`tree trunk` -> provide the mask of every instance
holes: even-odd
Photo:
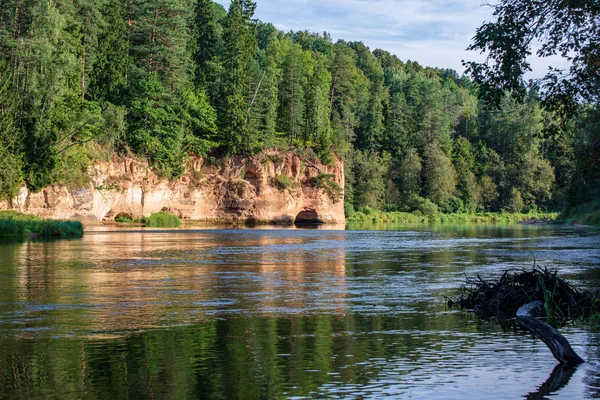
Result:
[[[580,364],[585,362],[580,356],[576,354],[565,337],[560,334],[557,330],[545,322],[532,316],[538,310],[543,309],[543,302],[538,300],[524,305],[519,308],[516,314],[516,319],[517,323],[543,341],[548,347],[556,359],[562,364]]]

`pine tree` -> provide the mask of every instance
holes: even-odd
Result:
[[[256,7],[256,3],[246,0],[232,0],[229,10],[224,33],[225,47],[223,61],[224,70],[223,101],[218,110],[219,119],[221,123],[222,141],[225,146],[231,153],[250,152],[250,141],[248,125],[249,92],[250,92],[247,68],[256,49],[256,40],[252,18]]]
[[[329,116],[331,112],[331,105],[329,97],[332,80],[331,74],[328,70],[328,61],[326,57],[318,53],[313,53],[313,60],[312,73],[308,78],[305,103],[306,103],[304,139],[304,143],[311,143],[322,146],[328,147],[331,145]]]
[[[194,62],[195,60],[195,81],[197,86],[205,88],[208,84],[216,79],[216,68],[215,63],[217,63],[218,24],[213,11],[213,0],[197,0],[195,6],[194,25],[195,47]]]
[[[348,145],[354,142],[356,134],[355,131],[359,123],[357,115],[359,100],[367,98],[368,88],[368,82],[360,70],[356,67],[356,52],[345,43],[341,41],[335,44],[334,49],[332,69],[332,86],[330,95],[331,111],[332,109],[331,119],[335,146],[343,151]]]
[[[351,45],[355,49],[357,56],[357,64],[368,80],[369,84],[369,91],[367,96],[359,98],[359,107],[358,114],[360,120],[357,135],[356,147],[360,149],[379,150],[383,141],[384,135],[384,118],[383,111],[389,95],[384,86],[384,72],[379,61],[362,42],[356,42]]]
[[[290,45],[288,53],[283,66],[283,71],[284,75],[279,92],[280,96],[279,129],[288,135],[288,144],[293,145],[297,139],[301,136],[304,131],[305,121],[305,91],[307,82],[310,54],[303,51],[300,45],[293,43],[290,39]]]
[[[276,147],[283,144],[282,135],[277,130],[279,103],[279,93],[283,77],[283,65],[289,46],[289,42],[285,35],[276,31],[272,31],[270,37],[263,37],[266,47],[265,49],[260,51],[259,55],[262,72],[259,71],[260,77],[255,90],[256,97],[251,109],[251,134],[257,147],[262,148]]]
[[[471,143],[464,137],[459,137],[454,144],[453,159],[457,174],[458,180],[458,191],[462,200],[468,211],[475,212],[480,202],[480,189],[475,174],[475,155],[473,151]]]
[[[90,77],[90,82],[88,93],[90,99],[100,102],[106,101],[116,104],[124,104],[125,91],[128,75],[129,53],[129,44],[127,36],[127,23],[126,18],[128,10],[126,0],[108,0],[102,10],[104,24],[98,38],[98,44]]]
[[[156,73],[168,94],[172,95],[189,82],[192,68],[191,56],[187,51],[191,38],[190,29],[190,22],[192,15],[192,8],[187,0],[149,0],[149,1],[133,3],[133,16],[130,48],[135,66],[135,78],[148,79],[151,74]]]

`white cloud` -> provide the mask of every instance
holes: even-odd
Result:
[[[466,51],[477,29],[482,23],[493,19],[491,7],[482,5],[482,0],[321,0],[317,1],[297,0],[258,0],[256,17],[263,21],[270,22],[283,31],[307,30],[315,32],[329,32],[335,40],[362,41],[372,49],[381,48],[397,55],[400,59],[416,61],[425,66],[456,69],[459,73],[464,70],[460,60],[481,60],[482,56],[475,52]],[[546,60],[534,59],[530,61],[535,70],[533,76],[540,76],[546,72],[548,64]],[[229,0],[217,0],[221,4],[228,8]],[[561,60],[552,59],[554,63],[565,63]]]

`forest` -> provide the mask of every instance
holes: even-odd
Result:
[[[371,50],[361,42],[333,41],[328,33],[278,31],[273,24],[254,19],[257,4],[248,0],[232,0],[228,10],[210,0],[4,0],[0,6],[0,200],[11,200],[23,185],[35,192],[50,184],[83,185],[89,164],[114,152],[145,157],[162,176],[176,178],[183,173],[186,158],[200,156],[217,161],[235,154],[252,155],[266,148],[299,149],[327,164],[335,162],[335,155],[344,159],[346,172],[345,203],[347,212],[367,209],[450,213],[563,211],[580,214],[600,209],[600,109],[597,103],[580,100],[566,113],[546,106],[541,97],[544,88],[531,87],[519,96],[503,91],[493,106],[480,96],[481,83],[454,70],[425,67],[380,49]]]

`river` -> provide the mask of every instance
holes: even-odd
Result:
[[[534,263],[554,269],[579,288],[600,289],[600,233],[598,229],[543,226],[443,225],[340,230],[316,229],[195,229],[169,230],[98,228],[88,231],[82,239],[0,244],[0,398],[114,399],[137,398],[172,399],[384,398],[419,399],[545,399],[600,399],[600,329],[597,322],[578,322],[560,329],[587,363],[575,369],[556,368],[556,361],[542,342],[464,312],[446,309],[444,296],[453,295],[467,276],[495,277],[508,268],[531,268]]]

